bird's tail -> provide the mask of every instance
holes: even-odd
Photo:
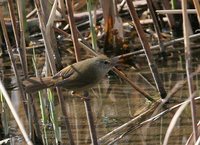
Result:
[[[52,81],[52,77],[36,78],[38,77],[33,77],[29,78],[23,81],[23,85],[25,90],[27,93],[31,93],[47,88],[54,86],[54,82]]]

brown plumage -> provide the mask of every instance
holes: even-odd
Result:
[[[88,59],[75,63],[64,68],[55,75],[54,76],[39,78],[33,77],[23,81],[23,83],[26,93],[30,93],[41,90],[46,88],[53,87],[57,86],[67,88],[65,89],[76,91],[80,91],[85,90],[92,87],[96,84],[101,80],[102,80],[109,70],[111,70],[118,60],[117,58],[110,59],[103,55],[100,55],[100,56]]]

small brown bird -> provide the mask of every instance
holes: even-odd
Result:
[[[55,75],[53,76],[40,78],[34,77],[32,77],[23,81],[23,85],[27,93],[32,93],[43,89],[52,87],[56,87],[56,86],[65,88],[69,90],[76,91],[82,91],[88,89],[92,87],[104,78],[107,73],[111,70],[113,66],[115,66],[118,61],[118,58],[114,58],[110,59],[103,55],[101,55],[96,57],[77,62],[64,68]]]

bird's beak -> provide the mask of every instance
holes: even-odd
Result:
[[[117,65],[119,61],[119,57],[114,57],[110,59],[111,64],[112,66],[116,66]]]

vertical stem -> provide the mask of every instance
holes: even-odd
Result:
[[[47,144],[47,126],[46,128],[47,120],[47,116],[45,112],[45,104],[43,98],[42,100],[42,95],[40,90],[38,93],[40,103],[41,117],[42,118],[41,121],[42,121],[44,126],[43,129],[43,134],[40,133],[40,137],[43,138],[45,139],[42,141],[46,142],[43,144]],[[35,53],[35,49],[33,49],[33,56],[32,60],[35,74],[36,74],[36,77],[39,77],[39,74],[37,70],[36,59]],[[35,108],[32,108],[35,110],[32,110],[36,113],[33,113],[37,116],[36,112],[37,113]],[[32,95],[31,97],[33,98]],[[36,118],[35,116],[34,119]],[[40,132],[39,130],[38,132]],[[38,120],[38,117],[37,118]]]
[[[87,119],[88,121],[90,134],[92,142],[92,145],[98,145],[97,137],[96,133],[95,124],[94,126],[94,121],[93,117],[92,112],[90,101],[90,97],[88,92],[85,91],[84,93],[84,97],[86,97],[86,99],[84,101],[86,111]]]
[[[26,79],[28,76],[28,67],[27,63],[26,46],[25,39],[27,35],[25,35],[26,29],[27,28],[26,25],[25,8],[25,1],[23,0],[17,0],[17,5],[19,18],[20,34],[18,33],[16,23],[13,4],[11,0],[8,1],[8,2],[10,13],[12,20],[13,29],[14,33],[15,40],[19,55],[23,72]],[[35,136],[35,135],[37,136],[37,140],[41,139],[41,133],[38,127],[39,125],[37,116],[34,111],[35,109],[35,105],[34,105],[32,96],[27,94],[27,102],[28,114],[30,131],[32,136],[32,140]],[[34,129],[35,127],[35,131]]]
[[[74,45],[74,49],[76,57],[76,60],[79,61],[80,61],[80,47],[78,43],[78,36],[76,30],[75,22],[73,12],[72,5],[72,1],[70,0],[65,0],[67,9],[68,16],[68,20],[70,27],[72,39]]]
[[[58,5],[58,1],[56,0],[55,0],[50,12],[49,11],[48,13],[48,8],[46,8],[47,10],[46,10],[49,16],[47,20],[46,29],[45,27],[46,35],[50,38],[47,38],[51,40],[49,41],[52,48],[50,48],[54,51],[51,53],[54,53],[55,57],[54,55],[55,61],[54,59],[56,66],[60,69],[64,68],[63,67],[61,62],[61,58],[60,54],[58,50],[58,44],[57,46],[56,36],[54,31],[55,30],[51,28],[54,26],[54,22],[53,22],[55,18],[56,10],[56,9]],[[43,2],[44,4],[42,5],[45,7],[44,5],[46,5],[45,2],[45,0]]]
[[[25,75],[26,78],[28,73],[27,64],[26,55],[25,46],[26,48],[25,43],[25,39],[23,38],[21,38],[24,43],[23,42],[23,46],[21,46],[19,45],[20,41],[19,34],[17,27],[16,20],[14,12],[14,8],[13,3],[11,0],[8,0],[8,6],[11,19],[11,21],[13,29],[16,45],[17,50],[18,48],[19,54],[20,59],[23,72]],[[21,23],[24,23],[20,21],[20,30],[21,30],[23,26],[22,27]],[[20,17],[21,15],[21,14],[18,10],[19,14]],[[23,34],[23,31],[20,32]],[[24,37],[22,34],[21,37]],[[18,5],[20,4],[22,3],[18,3]]]
[[[176,1],[178,0],[171,0],[172,9],[176,9],[177,5],[176,7]]]
[[[1,38],[2,34],[0,31],[0,57],[3,55],[5,50],[2,48],[2,42],[3,44],[2,40],[2,36]]]
[[[35,0],[34,1],[37,9],[39,21],[41,29],[42,34],[44,41],[46,51],[49,63],[53,74],[56,74],[56,68],[55,64],[53,50],[50,41],[47,36],[46,27],[46,22],[47,22],[43,14],[42,10],[41,6],[42,7],[40,2],[44,2],[45,1]],[[64,117],[65,123],[67,130],[68,140],[69,138],[70,145],[74,145],[74,143],[73,136],[71,131],[70,122],[69,122],[67,113],[66,108],[64,105],[64,99],[60,88],[56,88],[62,112]]]
[[[191,77],[190,76],[192,70],[191,67],[191,55],[190,46],[189,35],[188,24],[187,26],[189,19],[188,20],[187,9],[187,0],[183,0],[182,3],[183,22],[184,38],[185,53],[186,65],[186,70],[188,85],[189,89],[190,103],[191,107],[192,121],[193,130],[194,138],[194,142],[196,142],[198,137],[197,123],[196,116],[196,109],[194,99],[195,94],[194,96],[193,92],[194,94],[193,78]]]
[[[25,33],[24,31],[25,25],[24,26],[25,22],[24,23],[25,19],[23,13],[22,2],[21,0],[17,0],[17,4],[19,17],[20,31],[20,39],[18,43],[20,43],[20,46],[18,47],[19,51],[21,57],[20,57],[22,62],[22,66],[24,73],[24,74],[27,79],[28,73],[28,68],[26,56],[26,52],[25,47],[26,49],[25,38]]]
[[[17,85],[19,86],[19,90],[20,96],[21,96],[24,103],[23,102],[25,112],[28,117],[28,115],[27,106],[25,102],[26,102],[26,98],[24,93],[23,92],[23,88],[21,84],[22,84],[20,78],[19,73],[18,75],[17,67],[15,63],[16,62],[13,54],[11,46],[8,35],[6,28],[6,27],[3,15],[2,3],[0,3],[0,20],[3,33],[4,38],[6,43],[6,45],[8,52],[9,56],[13,69],[15,76],[17,80]]]
[[[11,0],[8,0],[8,6],[11,19],[11,21],[13,29],[15,40],[17,49],[18,47],[19,49],[19,32],[17,31],[17,27],[16,20],[14,12],[14,8],[13,4]]]
[[[79,112],[78,108],[79,110],[79,105],[77,105],[75,100],[74,98],[72,104],[73,102],[73,109],[72,107],[74,114],[74,121],[76,133],[76,145],[80,145],[80,135],[79,128],[81,127],[79,127],[81,119],[80,120],[78,113],[79,115]]]
[[[33,100],[34,97],[31,95],[28,96],[29,100],[30,98],[30,103],[31,113],[32,111],[31,115],[34,115],[29,118],[33,120],[30,122],[33,122],[34,130],[32,131],[36,131],[32,133],[35,133],[31,136],[36,137],[34,136],[38,137],[34,140],[38,140],[35,142],[40,143],[38,142],[42,143],[42,134],[40,130],[40,125],[39,124],[40,120],[37,118],[39,118],[37,114],[38,112],[37,113],[36,108],[34,102],[34,98]]]
[[[160,47],[160,51],[162,52],[166,51],[164,49],[163,43],[161,39],[161,35],[159,25],[158,20],[156,16],[156,14],[153,7],[152,2],[152,0],[147,0],[147,4],[150,11],[151,17],[152,15],[153,23],[154,27],[158,37],[158,42]]]
[[[89,18],[90,26],[90,30],[92,37],[92,47],[95,51],[97,49],[96,34],[95,30],[93,24],[94,26],[91,10],[92,12],[92,0],[87,0],[87,10],[89,13]]]
[[[163,9],[168,9],[166,10],[171,9],[175,9],[176,8],[175,5],[176,1],[175,3],[176,0],[171,0],[171,4],[172,5],[169,4],[170,2],[169,0],[162,0]],[[175,21],[174,16],[173,14],[166,14],[166,16],[168,20],[169,27],[172,29],[174,29],[175,25]]]
[[[22,85],[19,74],[18,75],[17,67],[15,63],[15,61],[12,50],[8,35],[8,33],[7,33],[5,24],[3,16],[2,6],[0,3],[0,17],[1,25],[3,32],[4,37],[6,42],[6,44],[8,51],[10,59],[12,64],[16,79],[17,79],[17,83],[19,87],[19,91],[20,95],[22,98],[25,112],[27,117],[29,117],[31,113],[27,110],[31,108],[27,107],[27,104],[24,103],[26,102],[27,102],[26,100],[25,93],[24,93]],[[31,104],[30,102],[29,106]],[[38,134],[40,133],[38,132],[37,132]],[[32,144],[31,142],[30,144]]]
[[[132,2],[131,0],[126,0],[127,2],[127,3],[129,10],[130,13],[133,21],[134,21],[135,27],[139,36],[141,42],[148,62],[148,64],[152,73],[154,80],[156,84],[156,86],[159,92],[162,99],[164,99],[166,96],[166,92],[164,88],[163,84],[161,80],[156,66],[153,61],[152,56],[150,49],[150,47],[146,38],[145,35],[144,30],[143,32],[142,27],[140,23],[139,19]]]

